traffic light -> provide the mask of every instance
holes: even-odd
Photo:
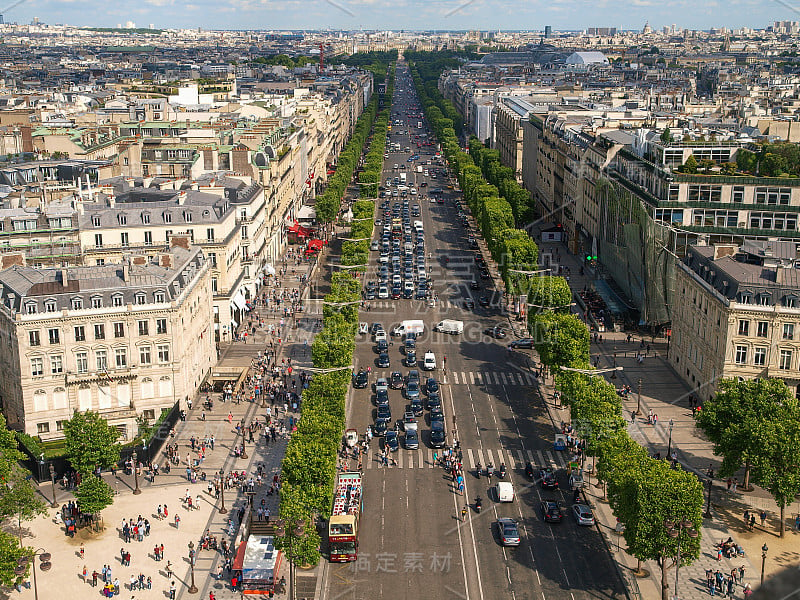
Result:
[[[595,261],[599,258],[596,256],[586,254],[585,259],[588,263],[589,262]]]

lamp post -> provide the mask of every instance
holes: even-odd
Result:
[[[243,424],[241,428],[242,445],[242,449],[241,453],[240,458],[245,459],[249,458],[248,457],[245,447],[246,438],[245,435],[245,427]]]
[[[221,514],[225,514],[228,512],[225,506],[224,493],[224,470],[220,469],[219,474],[220,478],[219,482],[221,499],[221,506],[218,512]]]
[[[667,454],[668,460],[671,456],[671,452],[672,434],[674,423],[673,419],[670,419],[669,424],[669,434],[668,449]]]
[[[42,548],[38,548],[29,555],[20,558],[17,565],[14,570],[15,575],[22,578],[25,574],[28,566],[32,566],[35,600],[38,600],[38,588],[36,574],[36,564],[35,557],[40,556],[40,563],[39,568],[43,571],[48,572],[52,566],[51,560],[51,554]]]
[[[187,591],[188,593],[193,594],[197,593],[198,589],[195,584],[194,572],[195,560],[196,554],[194,548],[194,544],[191,540],[188,544],[189,552],[190,571],[191,577],[190,585]]]
[[[289,577],[289,591],[288,600],[294,600],[294,584],[293,586],[294,574],[293,545],[293,537],[300,537],[304,534],[305,522],[302,518],[296,524],[291,534],[287,533],[285,522],[279,519],[276,529],[276,536],[284,538],[288,541],[289,549],[288,558],[290,570]]]
[[[641,400],[642,378],[639,378],[637,384],[638,388],[637,401],[637,406],[636,413],[637,415],[641,414],[640,406],[641,402]]]
[[[132,466],[134,474],[135,484],[135,488],[133,492],[134,495],[138,495],[142,493],[139,487],[138,480],[138,456],[135,450],[134,450],[131,457],[132,461]]]
[[[669,538],[677,539],[676,560],[676,568],[674,590],[674,600],[679,600],[678,592],[679,578],[679,570],[681,557],[680,550],[680,535],[683,530],[690,538],[695,539],[698,537],[698,533],[691,522],[686,519],[681,521],[665,521],[664,525]]]
[[[762,551],[762,556],[761,575],[760,582],[763,586],[765,571],[765,563],[767,555],[768,549],[767,545],[765,542],[761,549]]]
[[[51,462],[49,466],[49,470],[50,474],[52,490],[53,499],[51,504],[51,508],[55,508],[58,507],[56,498],[55,481],[55,471],[54,467]]]

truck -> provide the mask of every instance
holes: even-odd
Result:
[[[446,319],[441,321],[434,326],[434,331],[446,333],[455,335],[462,334],[464,329],[464,325],[463,321],[450,319]]]
[[[394,336],[405,336],[411,333],[418,335],[424,334],[424,322],[421,320],[404,320],[391,331]]]
[[[357,560],[359,518],[363,509],[362,488],[362,477],[360,472],[341,472],[337,474],[334,493],[333,508],[328,524],[329,562],[353,562]]]

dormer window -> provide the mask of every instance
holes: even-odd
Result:
[[[145,212],[141,214],[142,223],[145,224],[149,224],[150,222],[150,214],[146,212]]]
[[[766,306],[770,305],[771,301],[771,298],[769,294],[759,294],[758,297],[758,304],[762,306]]]
[[[157,303],[161,303],[165,302],[165,296],[164,292],[156,292],[154,295],[154,301]]]
[[[165,223],[171,223],[172,221],[172,217],[171,213],[167,212],[164,212],[163,214],[163,218]]]
[[[92,215],[91,220],[92,225],[95,227],[100,227],[101,225],[101,220],[99,215]]]
[[[134,298],[134,304],[141,305],[147,304],[146,303],[146,295],[143,293],[137,293]]]
[[[127,216],[123,213],[121,213],[117,215],[117,217],[119,225],[127,225]]]
[[[185,222],[190,223],[192,222],[192,216],[191,212],[187,211],[184,211],[183,215],[185,220]]]
[[[117,307],[122,307],[124,304],[124,300],[122,295],[118,294],[117,294],[113,296],[112,297],[112,306]]]
[[[102,308],[102,297],[98,296],[95,296],[91,298],[91,304],[92,308]]]
[[[752,304],[752,294],[749,292],[742,292],[738,294],[738,302],[742,304]]]
[[[37,304],[33,302],[30,302],[25,304],[25,308],[26,314],[35,314],[37,311]]]
[[[73,310],[78,310],[83,308],[83,302],[82,298],[76,297],[78,298],[73,298],[71,301],[71,306]]]
[[[48,300],[46,301],[45,302],[45,312],[56,312],[57,308],[57,305],[55,300]]]
[[[792,295],[788,295],[784,297],[784,306],[788,308],[797,308],[798,302],[797,296]]]

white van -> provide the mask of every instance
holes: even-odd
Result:
[[[419,220],[415,220],[412,224],[415,230],[422,231],[423,229],[423,221]]]
[[[514,493],[513,486],[511,482],[501,481],[496,484],[496,492],[497,498],[499,502],[514,502]]]
[[[435,354],[431,351],[427,351],[424,356],[422,367],[423,370],[431,371],[436,369],[436,363]]]
[[[464,329],[464,325],[463,321],[450,319],[446,319],[441,321],[434,326],[434,331],[446,333],[455,335],[462,334]]]
[[[392,330],[392,335],[397,336],[404,336],[410,333],[420,335],[424,333],[424,322],[421,320],[404,320]]]

